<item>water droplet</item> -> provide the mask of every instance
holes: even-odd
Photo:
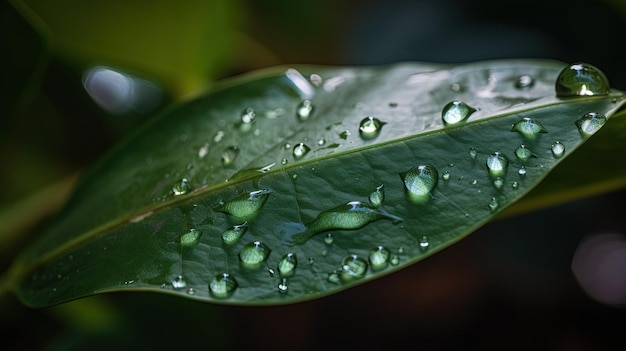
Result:
[[[231,296],[237,288],[238,284],[235,278],[226,273],[216,275],[213,280],[210,282],[209,287],[210,292],[214,297],[219,298],[227,298]]]
[[[517,131],[525,137],[529,139],[533,139],[537,137],[541,133],[547,133],[547,131],[540,122],[532,118],[528,117],[524,117],[524,118],[513,125],[511,131]]]
[[[327,280],[329,282],[334,284],[338,284],[342,281],[341,280],[337,271],[334,271],[328,275]]]
[[[377,208],[381,206],[384,200],[384,185],[382,184],[378,186],[377,186],[374,191],[371,192],[369,196],[369,201],[372,206],[372,207]]]
[[[427,236],[422,236],[419,243],[420,250],[423,252],[428,250],[430,246],[430,244],[429,240]]]
[[[190,287],[191,288],[188,288],[186,292],[187,292],[188,295],[194,295],[196,294],[196,290],[195,289]]]
[[[314,108],[313,103],[309,100],[303,100],[298,106],[296,110],[296,114],[297,118],[301,121],[304,121],[308,119],[312,115]]]
[[[198,157],[202,159],[203,158],[208,154],[210,145],[208,144],[210,143],[205,143],[198,151]]]
[[[376,209],[367,204],[357,201],[353,201],[320,213],[317,217],[307,228],[304,232],[295,235],[291,238],[295,243],[300,244],[305,242],[315,235],[319,233],[331,230],[346,229],[357,229],[362,227],[371,222],[381,219],[389,219],[395,221],[402,221],[402,218],[388,213],[379,209]]]
[[[199,230],[194,229],[190,229],[190,231],[181,235],[180,240],[181,245],[184,246],[188,247],[193,245],[197,243],[201,233]]]
[[[320,138],[317,143],[319,146],[323,146],[326,142],[327,141],[323,138]]]
[[[518,174],[521,176],[525,176],[527,174],[527,170],[526,170],[525,166],[521,166],[518,171]]]
[[[261,263],[266,260],[269,255],[271,251],[269,247],[259,241],[255,241],[245,245],[240,252],[239,255],[240,262],[247,268],[252,268],[256,269],[260,267]]]
[[[511,185],[513,189],[518,189],[519,187],[519,183],[516,181],[514,181]]]
[[[294,159],[298,160],[304,157],[310,150],[310,149],[307,145],[303,143],[299,143],[294,146],[293,151],[293,155]]]
[[[504,184],[504,180],[500,177],[496,177],[496,178],[493,183],[494,183],[494,185],[497,189],[501,189],[502,188]]]
[[[582,134],[588,136],[593,134],[601,128],[606,122],[606,118],[603,114],[590,112],[585,114],[585,115],[576,121],[576,124]]]
[[[447,170],[443,172],[442,176],[442,180],[447,181],[450,179],[450,175],[449,170],[448,172]]]
[[[390,259],[390,261],[391,265],[396,266],[399,264],[400,260],[398,256],[396,255],[392,255]]]
[[[523,145],[518,146],[515,151],[515,154],[519,160],[524,161],[525,161],[531,157],[536,157],[536,155],[529,149],[526,146],[522,144]]]
[[[515,88],[520,89],[526,89],[530,88],[534,85],[535,81],[533,77],[529,75],[520,75],[517,79],[515,83]]]
[[[172,193],[176,196],[187,194],[190,190],[191,192],[191,187],[187,179],[185,177],[173,185],[172,189]]]
[[[369,256],[369,261],[371,266],[373,270],[379,270],[385,268],[389,262],[391,254],[389,250],[382,246],[378,246],[370,251]]]
[[[243,221],[253,218],[258,212],[267,199],[272,190],[262,189],[240,195],[237,197],[217,207],[216,210],[222,212],[227,213],[236,219]]]
[[[290,276],[294,274],[297,263],[297,256],[293,253],[288,253],[278,262],[278,271],[281,277],[285,277]]]
[[[315,264],[313,263],[315,262],[313,257],[308,257],[308,263],[311,265]]]
[[[222,233],[222,239],[225,244],[230,245],[235,244],[239,239],[245,232],[247,230],[248,224],[247,222],[241,223],[243,224],[233,226],[233,227],[226,230]]]
[[[495,212],[497,209],[499,205],[497,199],[494,197],[493,196],[488,204],[488,206],[491,211],[491,212]]]
[[[328,233],[324,239],[324,242],[328,245],[332,245],[333,241],[334,243],[334,238],[332,234],[333,233]]]
[[[404,182],[405,186],[408,191],[410,196],[417,200],[421,201],[425,199],[436,186],[438,179],[438,174],[436,168],[431,165],[428,164],[424,165],[419,165],[400,175]]]
[[[186,281],[182,275],[179,275],[175,277],[171,284],[174,289],[182,289],[186,288],[187,284]]]
[[[470,157],[473,159],[475,159],[477,155],[477,150],[474,148],[470,148],[469,153]]]
[[[356,255],[353,254],[343,259],[341,269],[339,272],[340,277],[343,282],[347,282],[364,277],[367,271],[368,264],[367,264],[366,260]]]
[[[292,148],[290,147],[292,147],[290,143],[287,143],[283,145],[284,149],[285,149],[287,150]]]
[[[281,282],[281,283],[278,284],[278,289],[280,293],[287,293],[288,289],[288,287],[287,283],[288,283],[286,278],[283,278]]]
[[[286,159],[282,159],[281,161],[281,165],[286,165],[288,162],[288,160]]]
[[[461,101],[452,101],[445,105],[442,111],[442,120],[445,125],[451,125],[463,122],[473,113],[478,110],[474,108]]]
[[[309,78],[310,82],[317,87],[319,87],[323,82],[323,78],[318,74],[311,74]]]
[[[376,137],[380,132],[382,128],[386,123],[381,121],[377,117],[369,116],[361,120],[359,127],[359,133],[363,139],[372,139]]]
[[[240,120],[242,125],[249,125],[255,122],[256,118],[256,115],[254,109],[249,107],[244,110],[241,115]]]
[[[477,185],[478,181],[476,179],[472,179],[474,180],[470,181],[470,185]]]
[[[217,131],[213,139],[215,143],[219,143],[223,138],[225,134],[223,131]]]
[[[551,150],[554,157],[558,158],[562,157],[565,151],[565,146],[559,141],[555,141],[551,146]]]
[[[239,155],[240,151],[239,147],[235,146],[228,146],[222,153],[222,163],[224,166],[228,166],[232,164],[235,161]]]
[[[560,97],[582,96],[601,95],[607,95],[611,92],[608,80],[602,71],[592,65],[584,63],[575,63],[563,69],[558,76],[555,87],[557,96]]]
[[[504,155],[499,152],[495,152],[487,158],[486,165],[491,176],[494,177],[503,176],[506,172],[509,162],[509,160]]]

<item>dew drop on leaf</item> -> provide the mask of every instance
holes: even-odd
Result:
[[[524,117],[524,118],[513,125],[511,131],[516,131],[524,136],[529,139],[533,139],[537,137],[541,133],[547,133],[547,131],[540,122],[532,118],[528,117]]]
[[[525,166],[521,166],[518,171],[518,174],[521,176],[525,176],[527,174],[527,170],[526,170]]]
[[[377,208],[381,206],[384,200],[384,185],[380,184],[382,185],[377,186],[370,194],[369,197],[369,201],[372,206],[372,207]]]
[[[254,109],[250,108],[246,108],[242,113],[240,117],[241,124],[244,125],[249,125],[255,122],[256,118],[256,115]]]
[[[309,119],[313,112],[314,108],[313,103],[309,100],[303,100],[298,106],[296,110],[296,115],[299,120],[302,121]]]
[[[277,287],[278,287],[278,291],[283,294],[287,293],[288,289],[288,282],[286,278],[282,278],[281,282],[279,283]]]
[[[294,159],[298,160],[304,157],[310,150],[310,148],[305,144],[303,143],[299,143],[294,146],[293,151],[293,155]]]
[[[498,189],[500,189],[502,188],[504,184],[504,180],[500,177],[496,177],[496,178],[493,182],[494,186]]]
[[[380,270],[384,268],[388,265],[390,258],[391,254],[389,250],[383,246],[378,246],[370,250],[369,257],[369,261],[371,266],[373,270]]]
[[[328,233],[324,239],[324,242],[328,245],[332,245],[334,241],[334,237],[333,237],[332,233]]]
[[[399,264],[400,260],[398,256],[396,255],[392,255],[390,259],[390,261],[391,265],[396,266]]]
[[[438,172],[434,166],[427,164],[425,165],[419,165],[402,174],[401,177],[403,180],[406,188],[411,196],[424,197],[430,194],[437,184],[438,178]]]
[[[345,283],[364,277],[367,271],[368,265],[366,260],[354,254],[347,256],[343,261],[341,268],[339,272],[340,279]]]
[[[278,264],[278,271],[281,277],[286,277],[290,276],[294,274],[297,263],[297,256],[293,253],[288,253],[282,257]]]
[[[180,242],[182,246],[186,246],[187,247],[195,245],[197,243],[201,233],[199,230],[194,229],[190,229],[189,232],[182,234],[180,238]]]
[[[230,297],[239,286],[237,280],[228,273],[222,273],[215,276],[209,284],[209,290],[212,296],[216,297],[221,299]]]
[[[228,166],[232,164],[236,160],[239,155],[240,151],[239,147],[235,146],[228,146],[222,153],[222,163],[224,166]]]
[[[364,139],[372,139],[376,137],[380,132],[382,128],[386,123],[381,121],[377,117],[369,116],[361,120],[359,127],[359,132],[360,136]]]
[[[586,114],[576,121],[576,124],[580,131],[583,135],[588,136],[593,134],[601,128],[606,122],[606,118],[603,114],[591,112]]]
[[[442,176],[442,180],[447,181],[450,179],[450,175],[449,170],[448,172],[447,170],[443,172]]]
[[[495,212],[497,209],[499,205],[498,200],[494,197],[493,196],[488,204],[488,206],[491,211],[491,212]]]
[[[534,85],[535,81],[533,77],[529,75],[520,75],[517,79],[515,83],[515,88],[520,89],[526,89],[530,88]]]
[[[260,267],[261,263],[266,260],[269,255],[271,251],[269,247],[263,243],[259,241],[255,241],[245,245],[242,249],[239,254],[239,258],[242,265],[248,268],[252,268],[256,269]]]
[[[474,147],[470,148],[469,152],[469,156],[473,159],[475,159],[477,155],[477,151]]]
[[[551,146],[551,150],[554,157],[558,158],[562,157],[565,151],[565,146],[559,141],[555,141]]]
[[[226,213],[237,219],[244,221],[251,219],[256,215],[267,199],[271,191],[267,189],[261,189],[240,195],[237,197],[217,207],[215,210]]]
[[[563,69],[558,76],[555,87],[556,93],[558,97],[584,96],[603,95],[607,95],[611,92],[608,80],[602,71],[592,65],[584,63],[575,63]]]
[[[419,247],[422,252],[429,250],[430,244],[429,240],[427,236],[422,236],[419,242]]]
[[[473,112],[478,111],[474,108],[461,101],[452,101],[445,105],[442,111],[442,120],[445,125],[451,125],[466,121]]]
[[[248,226],[247,222],[241,223],[243,224],[233,226],[233,227],[228,229],[223,232],[221,237],[222,237],[223,242],[228,245],[232,245],[236,243],[239,239],[245,232],[246,231]]]
[[[489,173],[492,177],[496,177],[501,176],[505,174],[509,163],[509,161],[506,156],[499,152],[495,152],[487,158],[486,165],[488,169]]]
[[[179,289],[183,289],[187,287],[187,284],[185,279],[182,275],[178,275],[173,279],[172,284],[171,282],[173,288],[178,290]]]
[[[514,153],[519,160],[524,161],[525,161],[532,157],[536,157],[533,152],[524,145],[522,144],[516,148]]]
[[[187,194],[190,190],[191,192],[191,187],[188,180],[184,178],[174,184],[172,188],[172,193],[176,196]]]

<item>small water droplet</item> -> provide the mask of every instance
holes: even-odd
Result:
[[[420,165],[413,168],[401,175],[405,185],[405,187],[408,191],[410,196],[416,197],[415,200],[422,200],[426,198],[435,187],[437,185],[438,175],[436,168],[431,165],[427,164],[425,165]]]
[[[396,255],[392,255],[390,259],[390,261],[391,265],[396,266],[399,264],[400,260],[398,256]]]
[[[334,271],[328,275],[327,280],[329,282],[334,284],[338,284],[341,283],[341,280],[337,271]]]
[[[233,227],[228,229],[223,232],[221,237],[222,237],[223,242],[227,245],[232,245],[236,243],[239,239],[245,232],[247,230],[248,224],[247,222],[241,223],[243,224],[233,226]]]
[[[496,177],[496,178],[493,183],[494,183],[494,185],[497,189],[501,189],[503,187],[504,183],[504,182],[503,178],[499,177]]]
[[[476,179],[472,179],[474,180],[470,181],[470,185],[477,185],[478,181]]]
[[[470,157],[473,159],[475,159],[477,155],[477,151],[474,147],[470,148],[469,153]]]
[[[371,266],[373,270],[380,270],[386,267],[389,262],[391,254],[389,249],[388,249],[383,246],[378,246],[370,250],[369,257],[369,261]]]
[[[499,205],[497,199],[494,197],[493,196],[488,204],[488,206],[491,211],[491,212],[495,212],[497,209]]]
[[[269,255],[271,251],[269,247],[263,243],[259,241],[255,241],[245,245],[242,249],[239,254],[239,258],[242,265],[248,268],[252,268],[256,269],[260,268],[261,263],[266,260]]]
[[[299,143],[294,146],[293,151],[293,155],[294,159],[298,160],[304,157],[310,150],[310,149],[307,145],[303,143]]]
[[[375,208],[377,208],[381,206],[384,200],[384,185],[382,184],[378,186],[377,186],[374,191],[371,192],[369,196],[369,201],[371,205]]]
[[[491,176],[494,177],[503,176],[506,172],[509,162],[508,158],[500,152],[495,152],[487,158],[486,165]]]
[[[518,174],[521,176],[525,176],[527,174],[527,170],[526,170],[525,166],[521,166],[518,171]]]
[[[182,275],[179,275],[175,277],[171,284],[174,289],[183,289],[187,287],[187,285],[186,281]]]
[[[187,194],[190,190],[191,192],[191,187],[188,180],[184,178],[174,184],[172,188],[172,193],[176,196]]]
[[[347,282],[364,277],[367,271],[368,265],[366,260],[354,254],[345,257],[342,263],[341,269],[339,272],[340,277],[343,282]]]
[[[240,151],[239,147],[235,146],[228,146],[222,153],[222,163],[224,166],[228,166],[232,164],[236,160],[240,153]]]
[[[214,136],[213,140],[215,143],[219,143],[223,138],[225,134],[223,131],[217,131],[215,135]]]
[[[180,240],[181,245],[187,247],[195,245],[197,243],[201,233],[199,230],[194,229],[190,229],[190,231],[181,235]]]
[[[397,251],[400,255],[401,254],[404,253],[404,249],[403,246],[400,246]]]
[[[360,121],[359,130],[360,136],[364,139],[372,139],[376,137],[380,132],[382,128],[386,123],[381,121],[377,118],[372,116],[369,116]]]
[[[311,265],[315,264],[313,263],[315,262],[313,257],[308,257],[308,263]]]
[[[249,107],[244,110],[241,115],[240,118],[241,125],[248,125],[248,126],[255,122],[256,118],[256,114],[254,110],[254,109]]]
[[[426,236],[422,236],[419,242],[419,246],[421,251],[423,252],[428,250],[430,246],[429,238]]]
[[[448,172],[447,170],[443,172],[442,176],[442,180],[447,181],[450,179],[450,175],[449,170]]]
[[[282,159],[281,161],[281,165],[286,165],[288,162],[288,160],[286,159]]]
[[[515,149],[515,154],[518,159],[522,161],[526,161],[528,159],[532,157],[536,157],[536,155],[529,149],[524,145],[522,144]]]
[[[298,106],[296,110],[296,114],[297,118],[301,121],[304,121],[308,119],[312,114],[314,110],[314,106],[310,100],[303,100]]]
[[[195,289],[190,287],[191,288],[188,288],[186,292],[187,292],[188,295],[194,295],[196,294],[196,290]]]
[[[555,141],[551,146],[551,150],[554,157],[558,158],[562,157],[565,151],[565,146],[559,141]]]
[[[295,253],[288,253],[278,262],[278,271],[281,277],[285,277],[290,276],[294,274],[297,263],[297,258]]]
[[[292,148],[290,147],[292,147],[290,143],[287,143],[283,145],[284,149],[285,149],[287,150]]]
[[[603,114],[591,112],[586,114],[576,121],[576,124],[581,133],[587,136],[591,135],[598,131],[606,122],[606,118]]]
[[[533,118],[528,117],[524,117],[524,118],[513,125],[511,131],[515,131],[518,132],[528,139],[533,139],[537,137],[541,133],[547,133],[547,131],[540,122]]]
[[[208,154],[210,146],[209,143],[205,143],[198,151],[198,157],[202,159],[203,158]]]
[[[558,76],[555,87],[556,93],[558,97],[584,96],[601,95],[607,95],[611,92],[608,80],[602,71],[592,65],[584,63],[575,63],[563,69]]]
[[[239,285],[235,278],[226,273],[216,275],[209,285],[209,288],[211,295],[217,298],[227,298],[232,295]]]
[[[534,85],[535,81],[533,77],[529,75],[520,75],[517,79],[515,83],[515,88],[520,89],[526,89],[530,88]]]
[[[286,278],[282,278],[281,283],[278,284],[278,288],[279,292],[283,294],[287,293],[288,289],[288,282]]]
[[[327,245],[331,245],[334,241],[334,237],[333,237],[332,233],[328,233],[324,239],[324,241]]]
[[[262,189],[240,195],[237,197],[217,207],[216,210],[222,212],[227,213],[236,219],[243,221],[253,218],[258,212],[267,199],[272,190]]]
[[[346,131],[341,132],[339,135],[340,138],[344,140],[348,140],[347,139],[351,134],[349,130],[344,130]]]
[[[445,125],[451,125],[463,122],[469,118],[469,116],[477,110],[474,108],[461,101],[452,101],[445,105],[442,111],[442,120]]]
[[[518,189],[519,187],[519,183],[516,181],[514,181],[511,185],[513,189]]]

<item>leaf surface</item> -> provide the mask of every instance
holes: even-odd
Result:
[[[406,267],[460,240],[526,194],[591,136],[580,131],[576,122],[589,112],[611,116],[624,102],[623,93],[613,90],[609,95],[562,98],[555,97],[555,80],[565,64],[551,60],[484,61],[458,66],[420,63],[406,63],[372,68],[302,67],[269,69],[226,82],[207,95],[169,110],[109,153],[85,175],[57,221],[15,262],[11,278],[18,296],[29,306],[46,306],[98,293],[127,289],[156,291],[225,304],[282,304],[322,297]],[[452,101],[462,101],[473,110],[465,122],[443,125],[442,108]],[[551,151],[554,144],[565,147],[561,154]]]

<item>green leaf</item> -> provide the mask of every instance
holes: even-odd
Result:
[[[624,95],[614,89],[609,95],[555,97],[555,82],[565,63],[540,60],[487,61],[457,66],[420,63],[407,63],[371,68],[296,67],[262,71],[226,82],[208,95],[169,110],[121,144],[84,175],[70,201],[47,232],[20,257],[11,270],[10,281],[20,299],[29,306],[46,306],[97,293],[124,290],[154,291],[225,304],[275,304],[290,303],[328,295],[406,267],[460,240],[526,194],[591,136],[579,130],[580,120],[589,112],[610,116],[624,104]],[[462,115],[450,115],[446,126],[441,119],[443,108],[470,114],[464,123]],[[559,154],[552,151],[552,144],[565,147]]]

